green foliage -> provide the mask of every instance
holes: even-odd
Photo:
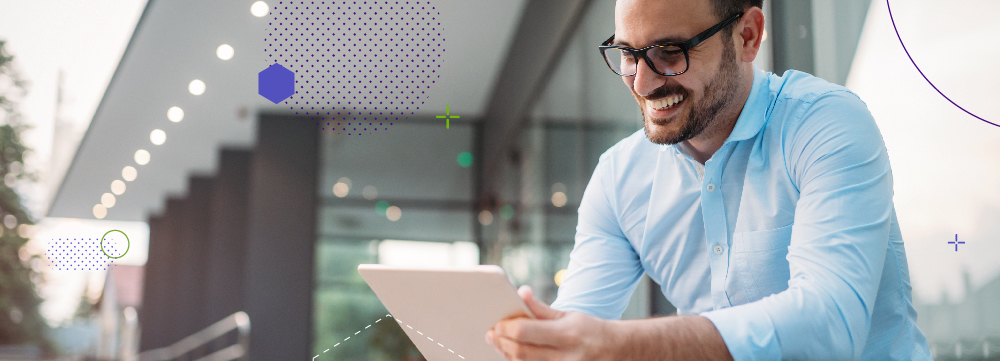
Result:
[[[0,237],[0,345],[37,345],[46,350],[52,349],[45,337],[46,324],[39,313],[39,306],[42,301],[35,289],[40,274],[30,266],[41,262],[38,256],[31,256],[21,251],[28,239],[18,235],[17,228],[10,229],[2,226]],[[16,107],[18,100],[26,93],[26,82],[21,80],[13,65],[14,57],[5,51],[5,42],[0,39],[0,174],[12,181],[31,178],[23,169],[24,153],[28,150],[21,141],[20,134],[26,127],[20,123],[20,117]],[[18,225],[33,223],[18,194],[7,184],[12,182],[0,182],[0,222],[8,215],[15,217]]]

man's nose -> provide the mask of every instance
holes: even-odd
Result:
[[[639,95],[644,97],[649,95],[656,89],[663,85],[665,77],[653,71],[644,60],[637,62],[636,74],[633,77],[633,90]]]

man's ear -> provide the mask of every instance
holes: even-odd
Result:
[[[740,46],[739,53],[741,61],[749,63],[755,59],[764,38],[765,21],[763,13],[761,9],[757,7],[752,7],[745,12],[736,26],[737,35],[737,45]]]

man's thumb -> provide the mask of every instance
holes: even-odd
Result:
[[[526,285],[522,285],[517,292],[534,316],[539,319],[555,319],[561,317],[563,312],[553,309],[535,298],[530,286]]]

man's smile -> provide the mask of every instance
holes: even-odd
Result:
[[[654,123],[660,124],[656,120],[672,116],[679,110],[685,99],[685,95],[673,95],[654,100],[646,100],[646,113],[648,117],[654,120]]]

